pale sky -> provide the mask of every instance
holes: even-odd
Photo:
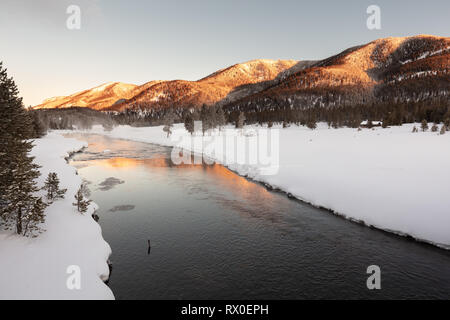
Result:
[[[427,34],[449,37],[450,25],[450,0],[415,1],[397,0],[288,1],[240,0],[167,0],[161,1],[141,0],[0,0],[0,59],[18,85],[26,105],[35,105],[50,97],[70,94],[111,81],[141,84],[151,80],[185,79],[196,80],[224,67],[237,63],[259,58],[278,59],[314,60],[327,57],[355,45],[363,44],[382,37]],[[71,3],[81,8],[81,30],[69,30],[66,26],[67,15],[66,10]],[[374,4],[381,8],[381,30],[370,30],[366,27],[367,7]]]

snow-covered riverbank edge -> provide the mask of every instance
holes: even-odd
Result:
[[[450,180],[450,134],[441,135],[431,132],[411,133],[413,124],[384,129],[380,128],[358,130],[347,128],[329,130],[325,124],[320,124],[316,130],[295,126],[283,129],[279,127],[273,128],[279,131],[279,169],[274,175],[262,175],[258,166],[229,162],[231,150],[223,150],[222,137],[212,142],[210,135],[191,137],[184,129],[182,124],[175,125],[174,132],[171,138],[167,138],[161,127],[139,127],[120,126],[107,133],[99,126],[88,132],[101,134],[116,138],[169,146],[176,146],[205,156],[218,161],[236,173],[284,192],[300,200],[328,210],[347,219],[390,232],[414,238],[446,249],[450,249],[450,198],[447,194],[446,181]],[[240,131],[229,127],[221,133],[215,131],[212,136],[242,137]],[[240,140],[244,142],[254,138],[250,136]],[[246,127],[246,129],[257,129],[257,127]]]
[[[107,261],[111,253],[111,248],[103,239],[100,226],[93,219],[91,215],[98,207],[92,203],[85,215],[78,213],[73,205],[75,194],[81,184],[82,180],[77,174],[76,169],[68,164],[66,160],[71,154],[84,148],[88,144],[78,140],[65,138],[58,133],[50,133],[46,136],[35,140],[31,155],[35,157],[35,163],[39,164],[41,175],[38,180],[39,186],[43,186],[44,181],[49,172],[57,172],[62,188],[68,188],[64,199],[58,200],[46,209],[46,221],[43,227],[46,231],[36,238],[24,238],[10,232],[0,231],[0,299],[114,299],[113,293],[103,281],[109,278],[109,269]],[[73,265],[78,266],[80,271],[81,289],[70,290],[67,286],[67,280],[73,273],[67,273],[68,267]]]

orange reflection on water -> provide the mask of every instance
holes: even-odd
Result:
[[[130,168],[134,168],[138,166],[142,166],[154,168],[161,167],[161,168],[170,166],[165,158],[141,159],[127,158],[118,157],[114,158],[94,160],[91,162],[96,166],[107,168],[119,168],[123,169]]]
[[[240,176],[221,165],[215,164],[210,166],[205,166],[204,170],[209,174],[213,176],[220,181],[220,183],[226,186],[230,189],[239,194],[244,195],[250,192],[254,194],[256,193],[260,196],[266,198],[270,198],[274,196],[263,187],[250,181],[245,178]]]
[[[115,158],[103,159],[94,160],[90,161],[91,165],[107,168],[133,169],[139,166],[141,166],[149,170],[174,169],[178,169],[182,170],[186,169],[205,173],[213,179],[216,185],[224,188],[240,197],[249,201],[256,199],[269,199],[273,197],[273,195],[263,187],[248,180],[247,179],[236,174],[220,164],[214,164],[210,165],[206,164],[187,164],[185,163],[178,165],[173,164],[172,161],[163,155],[159,157],[145,159],[123,158],[119,157]]]

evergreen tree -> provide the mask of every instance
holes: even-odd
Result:
[[[431,128],[432,133],[433,132],[437,132],[438,130],[438,126],[435,122]]]
[[[444,125],[442,125],[440,132],[441,135],[445,134],[447,130],[445,123]]]
[[[226,126],[226,121],[225,114],[222,107],[220,107],[217,109],[216,120],[217,125],[219,128],[220,131],[225,124]]]
[[[202,123],[202,130],[204,136],[205,132],[215,127],[215,118],[216,118],[214,105],[209,107],[204,104],[201,109],[200,115],[200,119]]]
[[[32,131],[31,138],[40,138],[44,136],[47,132],[47,127],[41,117],[39,112],[35,111],[31,111],[32,123]]]
[[[306,124],[308,128],[312,129],[312,130],[316,129],[317,125],[316,122],[315,117],[311,116],[308,120]]]
[[[43,231],[39,226],[41,224],[45,222],[45,209],[48,205],[41,200],[43,198],[37,197],[30,209],[28,214],[23,217],[23,235],[28,236],[30,235],[34,237]]]
[[[64,194],[66,193],[67,189],[60,189],[59,186],[59,179],[56,173],[54,172],[50,172],[45,182],[43,189],[47,191],[47,199],[51,202],[56,199],[59,198],[64,198]]]
[[[215,129],[217,126],[217,107],[214,105],[213,105],[208,108],[208,116],[209,128],[211,129]]]
[[[167,132],[167,139],[172,133],[172,128],[175,120],[175,116],[174,112],[172,108],[170,108],[166,114],[164,118],[164,124],[163,131],[166,132]]]
[[[188,113],[185,117],[184,122],[185,129],[192,135],[194,131],[195,127],[194,126],[194,120],[193,115],[189,112]]]
[[[78,212],[82,213],[86,213],[87,210],[91,201],[84,198],[87,193],[87,188],[85,184],[83,183],[77,192],[74,197],[75,197],[76,202],[73,203],[73,205],[77,207]]]
[[[421,128],[423,132],[424,132],[428,130],[429,128],[427,121],[424,119],[423,121],[422,119]]]
[[[443,122],[447,129],[450,128],[450,117],[445,117]]]
[[[235,127],[239,129],[242,129],[244,125],[246,118],[244,112],[241,111],[239,114],[238,118],[237,119]]]
[[[34,158],[28,155],[33,146],[32,141],[28,140],[32,134],[32,122],[28,111],[23,107],[22,99],[18,97],[19,92],[12,78],[8,78],[7,73],[0,61],[0,130],[1,134],[0,147],[0,224],[7,229],[14,229],[17,234],[28,235],[34,235],[39,229],[39,225],[44,219],[44,209],[42,199],[33,195],[39,190],[35,180],[40,174],[38,170],[39,166],[33,163]]]

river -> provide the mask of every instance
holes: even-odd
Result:
[[[220,165],[173,165],[170,160],[170,148],[149,144],[109,138],[101,135],[85,134],[69,134],[90,144],[88,148],[74,156],[70,162],[89,186],[91,200],[99,205],[98,215],[104,238],[112,248],[112,273],[108,284],[117,299],[333,299],[337,298],[354,299],[433,298],[446,299],[450,298],[450,252],[429,245],[350,222],[329,212],[289,198],[285,194],[268,190],[263,186],[239,176]],[[381,290],[369,290],[366,285],[367,269],[372,264],[381,268]]]

